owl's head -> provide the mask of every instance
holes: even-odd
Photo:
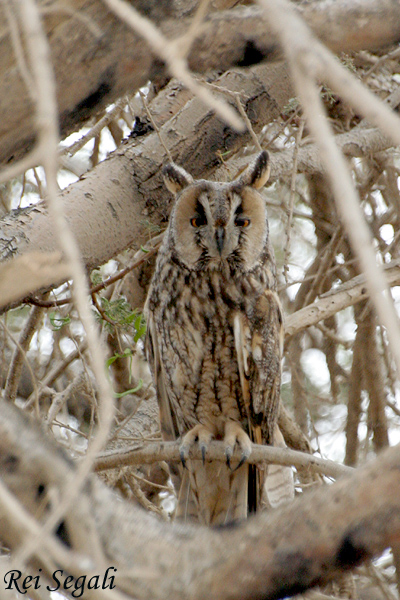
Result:
[[[187,268],[197,270],[207,267],[219,268],[223,262],[239,265],[245,270],[251,270],[263,254],[268,240],[268,225],[265,201],[258,191],[268,180],[270,170],[269,165],[268,152],[262,151],[253,162],[237,179],[230,183],[214,182],[206,180],[194,180],[184,169],[173,164],[167,164],[163,171],[164,178],[167,188],[176,195],[177,199],[170,218],[168,235],[169,241],[176,256]]]

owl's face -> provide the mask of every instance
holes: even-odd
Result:
[[[199,270],[205,267],[219,269],[223,263],[240,264],[243,270],[251,270],[264,251],[268,238],[268,225],[265,202],[257,189],[265,184],[269,175],[268,156],[267,152],[262,152],[253,164],[237,179],[230,183],[222,183],[203,180],[194,181],[188,173],[175,165],[168,165],[163,172],[168,189],[177,194],[177,200],[170,219],[169,230],[170,241],[179,261],[192,270]]]

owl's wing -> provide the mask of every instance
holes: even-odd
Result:
[[[171,405],[166,385],[165,378],[160,357],[160,352],[156,328],[153,317],[150,314],[147,319],[146,353],[153,376],[159,408],[160,416],[160,422],[163,440],[172,441],[177,440],[178,434],[171,409]]]
[[[274,427],[278,413],[280,384],[281,362],[283,343],[283,323],[281,307],[276,291],[266,290],[257,300],[253,308],[251,319],[242,313],[236,315],[234,321],[234,335],[241,385],[248,415],[251,437],[255,443],[273,443]]]
[[[173,441],[177,439],[179,435],[173,413],[171,409],[171,405],[165,380],[165,376],[160,358],[160,352],[156,327],[152,315],[147,315],[146,355],[153,375],[159,409],[161,431],[163,439],[167,441]],[[181,485],[182,475],[181,470],[176,463],[170,463],[169,466],[170,473],[175,489],[179,490]]]
[[[267,289],[257,301],[250,319],[245,315],[241,314],[236,315],[234,323],[235,341],[241,385],[248,415],[250,436],[255,443],[268,443],[285,448],[285,442],[276,422],[279,408],[281,363],[283,344],[283,323],[281,307],[277,294]],[[278,506],[291,500],[294,496],[294,486],[292,468],[279,465],[269,465],[267,472],[260,472],[257,468],[249,471],[254,482],[249,485],[253,498],[249,497],[249,505],[256,507]]]
[[[256,302],[250,319],[242,313],[236,315],[234,319],[234,333],[240,380],[248,418],[250,436],[253,442],[260,444],[272,444],[285,447],[284,439],[276,423],[279,409],[281,365],[283,346],[283,321],[280,303],[275,291],[266,290]],[[293,475],[291,468],[278,465],[269,465],[267,473],[251,466],[249,488],[249,505],[253,511],[260,507],[277,506],[291,500],[294,495]]]

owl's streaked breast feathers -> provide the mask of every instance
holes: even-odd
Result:
[[[181,491],[186,508],[180,511],[188,513],[188,506],[193,505],[200,521],[218,523],[234,518],[246,517],[248,504],[254,507],[261,503],[262,475],[245,464],[236,471],[231,470],[229,462],[236,444],[240,447],[244,463],[251,451],[251,441],[272,444],[278,411],[282,346],[282,314],[277,294],[274,256],[270,242],[265,201],[257,190],[265,184],[269,176],[268,155],[264,150],[244,173],[231,183],[211,182],[207,180],[195,180],[183,169],[170,163],[164,170],[166,185],[177,197],[159,254],[145,309],[148,323],[147,351],[157,391],[163,435],[167,439],[181,437],[181,455],[184,462],[193,443],[199,443],[206,459],[208,442],[212,438],[224,440],[228,465],[193,462],[185,473]],[[258,485],[249,483],[249,477],[257,477]],[[258,498],[248,498],[247,483],[252,494]]]

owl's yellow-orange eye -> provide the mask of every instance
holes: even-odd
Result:
[[[196,228],[206,225],[207,222],[205,218],[200,216],[195,217],[191,218],[190,222],[192,226]]]
[[[246,218],[238,218],[235,220],[235,224],[236,226],[245,228],[249,226],[250,224],[250,219]]]

